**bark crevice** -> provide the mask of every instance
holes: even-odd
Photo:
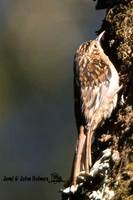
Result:
[[[112,150],[111,151],[111,155],[103,161],[110,166],[105,169],[101,169],[97,175],[92,179],[91,178],[83,184],[75,194],[67,195],[63,194],[62,199],[76,200],[80,199],[81,200],[129,200],[133,199],[133,146],[132,148],[133,140],[133,74],[133,0],[120,0],[115,3],[111,5],[114,6],[107,10],[106,15],[101,28],[98,32],[99,33],[104,30],[106,31],[103,47],[106,53],[118,71],[120,78],[120,84],[124,85],[119,93],[119,97],[118,104],[116,109],[111,116],[111,118],[107,120],[103,126],[96,131],[95,136],[95,140],[92,146],[93,156],[92,154],[93,163],[97,162],[104,154],[103,152],[108,149]],[[98,9],[98,2],[97,7]]]

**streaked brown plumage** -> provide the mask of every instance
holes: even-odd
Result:
[[[101,33],[97,39],[83,43],[77,50],[75,55],[74,62],[74,87],[75,109],[75,114],[78,131],[79,134],[77,144],[75,156],[73,165],[72,174],[72,185],[77,183],[77,178],[81,171],[85,171],[87,175],[89,173],[89,169],[92,164],[91,155],[91,143],[93,134],[98,126],[104,122],[106,118],[110,117],[111,114],[116,105],[117,101],[117,93],[120,89],[119,84],[119,77],[117,72],[115,68],[109,59],[105,54],[101,46],[100,41],[104,33]]]

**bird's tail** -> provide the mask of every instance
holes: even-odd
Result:
[[[72,182],[71,180],[72,185],[76,185],[77,183],[78,177],[82,171],[84,171],[86,175],[87,174],[89,173],[89,168],[91,165],[91,134],[87,133],[85,133],[83,125],[82,127],[81,125],[80,130],[77,142],[76,149],[73,162],[72,169],[71,178]]]

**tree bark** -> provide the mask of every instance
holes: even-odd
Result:
[[[118,104],[116,109],[109,120],[107,120],[103,126],[96,131],[95,136],[95,140],[92,147],[93,155],[93,163],[96,163],[100,158],[104,164],[104,160],[102,160],[103,153],[108,149],[112,152],[106,159],[106,163],[109,167],[96,173],[96,175],[93,179],[89,178],[88,179],[85,184],[83,184],[77,192],[68,196],[63,195],[62,199],[67,199],[71,200],[76,199],[87,200],[129,200],[133,199],[133,146],[132,148],[133,140],[133,134],[132,136],[133,128],[133,0],[116,0],[116,2],[112,4],[114,5],[108,4],[111,8],[107,10],[106,15],[101,28],[98,32],[99,33],[104,30],[106,31],[103,47],[104,50],[116,68],[119,73],[120,79],[120,85],[122,85],[122,88],[119,94]],[[103,2],[104,8],[107,6]],[[105,3],[110,1],[103,0]],[[100,0],[97,4],[97,10],[98,6]]]

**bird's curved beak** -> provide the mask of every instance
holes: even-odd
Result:
[[[100,42],[102,38],[105,33],[105,31],[104,31],[101,33],[100,34],[96,39],[100,44]]]

